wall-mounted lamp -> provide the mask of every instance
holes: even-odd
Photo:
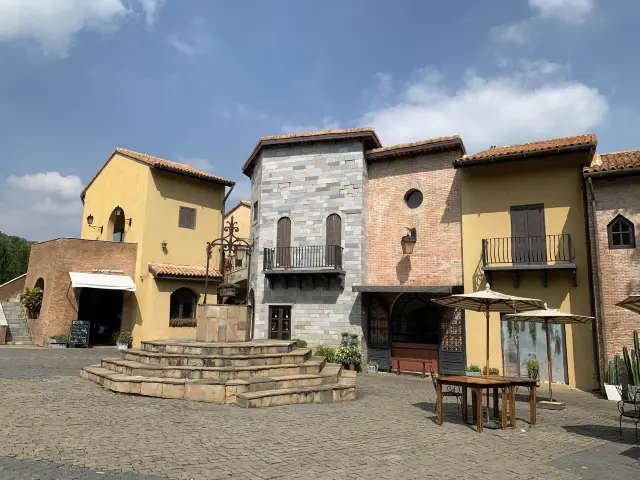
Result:
[[[122,208],[118,205],[117,205],[114,210],[113,214],[117,217],[124,213],[123,212]],[[128,225],[130,228],[132,223],[132,218],[128,218],[127,220],[125,217],[125,224],[129,224]]]
[[[89,214],[89,215],[86,219],[87,223],[89,227],[98,230],[102,235],[103,229],[103,227],[101,226],[93,226],[93,223],[94,219],[93,215]]]
[[[165,250],[166,250],[167,246],[168,245],[166,240],[163,240],[161,244],[162,249]]]
[[[401,242],[403,254],[408,255],[412,254],[417,238],[417,233],[415,228],[407,228],[408,234],[402,237]]]

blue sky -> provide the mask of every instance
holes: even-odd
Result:
[[[640,3],[629,0],[462,0],[444,2],[427,0],[221,1],[205,0],[0,0],[0,231],[37,240],[78,234],[82,219],[79,192],[116,146],[187,163],[239,182],[233,200],[249,197],[248,181],[239,170],[260,136],[328,128],[374,126],[385,145],[460,133],[470,153],[487,147],[589,132],[598,133],[600,152],[640,148],[637,132],[640,97],[636,29],[640,21]]]

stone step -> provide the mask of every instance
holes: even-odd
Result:
[[[235,343],[213,343],[184,340],[158,340],[154,341],[145,341],[141,342],[141,349],[148,352],[159,353],[212,356],[221,355],[251,355],[284,353],[291,352],[296,346],[295,342],[287,341],[270,340]]]
[[[291,352],[248,355],[211,355],[175,354],[150,352],[142,350],[130,349],[125,351],[123,355],[124,359],[150,365],[175,366],[212,367],[229,367],[233,366],[238,367],[266,365],[301,364],[311,358],[312,352],[310,348],[304,348],[290,351]]]
[[[30,340],[6,340],[6,344],[13,345],[33,345],[33,342]]]
[[[355,399],[355,386],[346,382],[340,377],[341,365],[329,364],[322,375],[302,375],[285,377],[222,381],[214,380],[198,380],[137,376],[128,375],[112,371],[99,365],[88,366],[81,370],[80,376],[115,392],[165,398],[173,398],[221,404],[234,404],[239,402],[248,407],[266,406],[290,403],[305,403]],[[342,392],[336,399],[336,394],[320,393],[309,402],[309,393],[335,391],[336,389]],[[292,392],[306,392],[296,401],[297,397],[292,397]],[[239,397],[244,394],[254,395],[244,400]],[[262,400],[280,396],[278,400]],[[281,395],[277,395],[273,392],[285,392]]]
[[[102,358],[101,366],[109,370],[126,375],[135,376],[200,380],[223,380],[246,379],[262,377],[278,377],[290,375],[309,374],[316,374],[323,370],[326,361],[325,357],[311,357],[307,361],[297,364],[264,365],[250,366],[201,367],[195,366],[173,366],[144,364],[139,362],[114,358]]]
[[[286,389],[239,393],[236,397],[236,404],[241,407],[250,408],[254,408],[295,404],[324,403],[328,403],[352,400],[356,400],[355,386],[338,384],[323,385],[308,387],[301,387]]]

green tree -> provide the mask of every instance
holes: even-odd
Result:
[[[31,242],[21,237],[6,235],[0,231],[0,285],[27,272],[30,251],[31,247],[35,242]]]

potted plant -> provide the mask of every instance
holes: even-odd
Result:
[[[55,335],[50,337],[50,347],[53,348],[67,348],[68,346],[69,338],[70,338],[69,334],[58,334],[60,335]]]
[[[38,319],[41,308],[43,299],[43,290],[37,286],[32,289],[26,288],[24,292],[21,294],[20,299],[21,303],[26,310],[29,318],[32,319]]]
[[[126,350],[131,347],[133,339],[131,333],[125,331],[121,331],[116,334],[116,345],[119,350]]]
[[[336,357],[336,349],[329,346],[320,345],[316,347],[314,354],[316,356],[320,356],[325,357],[328,363],[339,363]]]
[[[640,345],[638,331],[633,331],[634,347],[630,354],[626,346],[623,349],[623,358],[628,380],[628,394],[630,398],[634,398],[637,392],[640,391]]]
[[[370,361],[369,361],[367,365],[367,372],[370,373],[377,373],[378,371],[378,365],[376,362]]]
[[[529,379],[532,379],[538,381],[539,379],[539,373],[540,367],[539,362],[537,359],[533,358],[534,359],[529,359],[527,362],[527,375]]]
[[[481,368],[477,365],[473,364],[471,365],[466,367],[465,371],[465,375],[468,376],[480,376]]]
[[[362,361],[362,353],[357,347],[341,346],[336,350],[335,357],[337,362],[343,364],[343,366],[349,370],[359,370],[360,365]]]
[[[604,384],[605,390],[608,400],[615,401],[620,401],[621,399],[620,393],[621,389],[620,370],[620,355],[615,355],[613,360],[609,360],[606,375],[606,380]]]
[[[489,375],[499,375],[499,369],[494,367],[490,367],[489,370]],[[485,376],[486,376],[487,372],[486,371],[486,365],[482,370],[482,375]]]

